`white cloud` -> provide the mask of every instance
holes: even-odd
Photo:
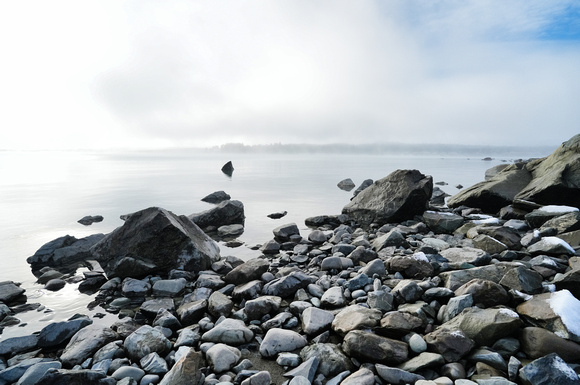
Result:
[[[541,40],[552,22],[575,3],[571,1],[406,1],[402,2],[362,1],[251,1],[164,1],[34,2],[34,7],[16,2],[0,4],[0,46],[10,59],[0,64],[2,126],[11,128],[0,133],[0,147],[114,147],[156,145],[199,145],[238,141],[250,143],[431,142],[525,144],[560,143],[576,133],[580,117],[574,102],[580,99],[580,42]]]

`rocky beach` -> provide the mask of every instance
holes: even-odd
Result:
[[[112,232],[81,238],[62,236],[40,247],[27,261],[46,290],[59,290],[67,284],[80,281],[79,291],[95,295],[91,307],[119,318],[107,326],[83,314],[51,324],[28,336],[0,339],[0,384],[91,384],[296,385],[409,384],[426,385],[580,384],[580,180],[580,134],[564,143],[547,158],[520,161],[490,169],[483,181],[446,199],[430,177],[417,170],[399,170],[359,187],[340,213],[305,218],[309,233],[301,233],[296,223],[284,223],[285,212],[271,215],[277,222],[270,239],[258,246],[260,257],[248,260],[221,254],[218,242],[234,244],[244,229],[244,204],[221,190],[200,199],[215,205],[211,210],[180,216],[157,206],[123,216],[124,224]],[[13,281],[0,282],[0,328],[18,327],[18,312],[43,310],[27,300],[25,290]],[[352,181],[342,181],[340,188],[355,189]],[[82,276],[74,273],[80,265],[89,269]]]

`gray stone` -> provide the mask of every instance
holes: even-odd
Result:
[[[469,247],[453,247],[448,249],[440,251],[440,255],[447,260],[452,263],[459,264],[466,263],[471,264],[476,266],[480,266],[488,264],[491,260],[491,256],[483,250],[475,248]]]
[[[168,353],[171,348],[171,343],[161,331],[148,325],[144,325],[127,337],[124,342],[124,346],[128,356],[133,360],[138,361],[142,358],[151,353],[156,352],[162,355]]]
[[[402,280],[393,288],[392,293],[397,300],[401,303],[413,303],[419,299],[420,299],[423,293],[423,289],[413,280]]]
[[[66,285],[66,281],[62,279],[50,279],[46,284],[44,288],[47,290],[52,291],[57,291],[61,289]]]
[[[65,384],[69,385],[86,384],[104,385],[110,383],[106,381],[106,374],[99,371],[79,369],[68,370],[64,369],[59,369],[57,370],[48,370],[45,374],[39,381],[42,385],[60,385]]]
[[[259,279],[269,268],[269,264],[267,260],[260,258],[253,258],[240,265],[236,267],[226,274],[224,278],[225,282],[230,283],[237,285],[245,283],[251,281]]]
[[[510,298],[506,290],[500,284],[484,279],[474,279],[455,289],[455,296],[461,296],[467,294],[471,294],[474,304],[484,305],[482,307],[492,307],[498,305],[504,305],[509,302]]]
[[[375,385],[375,380],[374,373],[370,370],[366,368],[361,368],[344,379],[341,383],[341,385]]]
[[[9,303],[24,294],[25,290],[18,285],[11,281],[0,282],[0,302]]]
[[[72,336],[78,332],[82,328],[92,324],[92,320],[87,317],[82,317],[71,320],[53,323],[46,326],[41,330],[38,336],[38,347],[43,348],[49,348],[61,345],[66,344]]]
[[[321,305],[324,307],[343,307],[346,303],[346,299],[344,295],[342,287],[338,286],[335,286],[330,288],[325,292],[321,298]]]
[[[484,234],[479,234],[473,238],[472,241],[474,247],[482,250],[490,254],[498,254],[510,248],[505,244],[494,238],[488,235]]]
[[[33,334],[31,335],[23,336],[4,339],[0,341],[0,356],[11,356],[36,349],[37,345],[39,341],[39,336]]]
[[[208,195],[201,199],[201,201],[202,201],[213,204],[217,204],[230,199],[231,197],[230,195],[225,192],[221,190],[220,191],[216,191]]]
[[[267,371],[261,371],[257,373],[248,378],[243,381],[242,381],[241,385],[270,385],[271,383],[271,376],[269,372]]]
[[[342,190],[346,191],[350,191],[356,186],[352,180],[353,179],[347,178],[342,180],[336,185]]]
[[[149,283],[143,280],[139,280],[132,278],[127,278],[123,280],[122,287],[122,293],[125,297],[132,298],[144,297],[148,294],[151,287]]]
[[[552,228],[556,229],[558,234],[580,230],[580,211],[575,211],[558,216],[547,221],[540,227],[540,231]]]
[[[139,368],[131,366],[122,366],[114,372],[111,376],[117,380],[120,380],[128,377],[133,379],[136,381],[140,381],[143,376],[145,375],[145,371]]]
[[[474,279],[483,279],[498,283],[507,271],[517,266],[507,263],[500,263],[461,270],[446,271],[439,274],[439,276],[443,281],[445,287],[455,291],[461,286]]]
[[[530,358],[535,359],[540,358],[551,353],[556,353],[567,362],[580,363],[580,344],[560,337],[553,333],[545,329],[538,327],[526,327],[521,330],[520,337],[522,351]]]
[[[40,362],[35,364],[27,369],[24,373],[18,380],[17,385],[32,385],[39,384],[39,380],[45,375],[48,370],[53,369],[62,369],[62,364],[58,361],[54,361],[50,362]]]
[[[367,297],[368,295],[367,302],[368,306],[372,309],[378,310],[382,312],[387,312],[393,310],[393,306],[394,296],[390,293],[388,293],[382,290],[377,290],[368,292]]]
[[[423,214],[423,222],[434,232],[438,234],[443,233],[451,234],[465,222],[462,216],[447,212],[425,211]]]
[[[166,361],[156,352],[153,352],[141,358],[140,362],[140,366],[148,373],[153,374],[158,374],[162,375],[168,372],[168,366]]]
[[[313,381],[316,372],[320,361],[318,357],[312,356],[304,361],[304,362],[295,368],[289,371],[284,374],[285,377],[299,378],[301,377],[307,380],[309,383]]]
[[[360,330],[352,330],[344,337],[343,344],[343,350],[347,355],[361,360],[392,365],[398,365],[408,360],[408,346],[406,343],[377,335],[373,333]]]
[[[281,298],[277,296],[273,296],[262,296],[252,300],[248,300],[245,304],[244,310],[249,320],[261,319],[263,316],[272,312],[276,312],[280,307],[281,302]]]
[[[437,353],[423,352],[398,366],[400,369],[411,372],[416,372],[426,368],[440,367],[446,362],[443,356]]]
[[[538,254],[557,255],[566,255],[570,256],[575,254],[575,251],[567,242],[560,238],[551,236],[541,238],[541,239],[537,242],[527,248],[528,252],[535,255]]]
[[[165,309],[160,309],[157,314],[152,324],[154,327],[157,326],[169,329],[174,331],[182,328],[180,321],[169,311]]]
[[[420,353],[426,351],[427,349],[427,344],[421,335],[417,334],[413,334],[410,338],[408,342],[409,346],[412,351],[416,353]]]
[[[30,264],[33,271],[39,270],[43,267],[48,266],[75,270],[76,264],[92,256],[90,251],[91,247],[101,240],[105,236],[102,234],[95,234],[84,238],[78,239],[72,236],[68,235],[60,237],[45,244],[30,257],[26,260]],[[0,293],[0,301],[7,302],[2,299],[2,295]]]
[[[98,363],[105,360],[111,360],[115,358],[118,358],[124,355],[123,345],[121,340],[117,340],[109,343],[100,348],[93,356],[93,363]]]
[[[213,346],[207,350],[206,355],[207,358],[214,371],[217,373],[221,373],[229,370],[237,364],[241,357],[241,352],[237,348],[233,347],[220,343]]]
[[[268,330],[260,346],[259,352],[264,357],[273,357],[282,352],[289,352],[303,347],[307,344],[307,340],[302,336],[294,331],[276,328]]]
[[[232,300],[222,293],[218,291],[214,291],[211,295],[208,300],[208,312],[213,316],[217,318],[222,316],[227,317],[231,314],[234,304]]]
[[[406,371],[398,368],[390,367],[380,364],[375,364],[375,367],[379,376],[389,384],[398,385],[413,384],[420,380],[424,380],[423,376]]]
[[[504,276],[499,283],[503,286],[508,288],[529,294],[537,294],[543,292],[543,277],[536,271],[520,266],[508,271]]]
[[[288,275],[269,282],[263,287],[262,292],[265,295],[271,295],[286,298],[294,295],[297,290],[306,288],[309,284],[313,282],[312,278],[303,272],[299,271],[294,271]]]
[[[202,354],[201,352],[196,352],[192,347],[182,357],[178,359],[171,369],[163,378],[159,385],[198,385],[203,379],[201,368],[205,366]]]
[[[233,291],[232,295],[233,299],[238,301],[252,299],[258,297],[262,290],[264,285],[262,281],[258,280],[254,280],[247,283],[236,286]],[[278,289],[276,286],[276,290]]]
[[[473,299],[471,294],[465,294],[463,295],[454,297],[450,299],[445,309],[443,316],[442,322],[444,323],[450,320],[459,314],[465,309],[473,306]]]
[[[244,226],[241,224],[232,224],[228,225],[223,225],[219,227],[218,226],[217,232],[218,236],[222,238],[234,238],[240,236],[244,231]]]
[[[156,316],[160,310],[175,311],[175,306],[174,301],[170,298],[157,298],[149,300],[142,303],[139,310],[147,316],[152,317]]]
[[[187,282],[184,278],[177,278],[179,279],[164,280],[160,280],[156,281],[153,285],[152,291],[154,296],[161,297],[173,297],[177,296],[182,293],[186,286]]]
[[[321,230],[314,230],[308,235],[308,240],[315,244],[321,244],[327,241],[327,236],[325,232]]]
[[[314,335],[326,330],[329,329],[334,319],[334,314],[328,311],[313,307],[310,307],[305,309],[302,313],[302,329],[306,334],[310,335]]]
[[[300,234],[299,230],[296,224],[294,223],[287,223],[289,224],[282,225],[274,229],[273,232],[274,236],[276,240],[282,242],[286,242],[290,240],[291,236]]]
[[[556,353],[552,353],[541,358],[539,358],[526,365],[519,371],[520,377],[524,383],[534,385],[547,385],[556,384],[573,385],[580,384],[580,380],[574,370],[563,360]]]
[[[230,345],[241,345],[249,342],[254,338],[254,333],[248,328],[246,326],[243,321],[229,318],[228,318],[216,324],[213,328],[202,335],[202,340],[211,342],[222,343]]]
[[[433,185],[432,177],[423,175],[418,170],[398,170],[377,181],[357,195],[343,208],[342,212],[363,225],[368,225],[374,222],[379,223],[399,222],[408,219],[412,219],[414,215],[419,215],[424,212],[432,195]]]
[[[108,343],[118,339],[118,334],[109,328],[96,325],[90,325],[81,329],[74,335],[66,346],[60,357],[61,362],[66,366],[73,366],[81,363],[94,354],[95,352]]]
[[[197,301],[186,303],[180,306],[177,310],[177,314],[179,318],[182,325],[191,325],[197,323],[204,315],[207,308],[207,300],[201,300]]]
[[[428,260],[424,253],[417,253],[413,256],[395,256],[388,259],[388,270],[391,272],[400,272],[404,277],[417,279],[421,279],[433,276],[434,274],[434,268]]]
[[[351,305],[341,310],[334,318],[332,322],[332,328],[337,334],[344,335],[355,329],[370,328],[377,326],[382,317],[382,312],[375,309],[370,309],[360,305]]]
[[[398,229],[391,229],[388,233],[378,236],[372,243],[372,248],[377,252],[385,248],[390,246],[407,248],[409,245],[405,238]]]

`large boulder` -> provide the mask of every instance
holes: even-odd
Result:
[[[382,224],[392,222],[398,222],[411,219],[416,215],[421,215],[426,209],[433,190],[433,184],[432,177],[424,175],[417,170],[398,170],[375,182],[357,195],[343,208],[342,212],[363,225],[369,225],[374,222]]]
[[[202,228],[210,226],[221,227],[219,226],[234,224],[244,224],[245,218],[243,203],[237,200],[224,200],[214,207],[208,210],[202,212],[189,215],[188,218]]]
[[[515,201],[529,201],[543,205],[568,205],[580,208],[580,133],[565,142],[548,157],[508,166],[488,180],[476,184],[448,199],[448,207],[457,207],[463,205],[480,208],[484,211],[494,213]]]
[[[102,265],[109,276],[125,277],[130,276],[143,276],[154,273],[166,273],[173,269],[178,269],[197,272],[203,270],[209,269],[212,263],[220,259],[219,246],[196,225],[184,216],[178,216],[167,210],[156,207],[152,207],[132,214],[127,218],[125,224],[106,236],[91,249],[93,255]]]

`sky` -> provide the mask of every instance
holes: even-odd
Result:
[[[232,142],[249,144],[296,143],[318,144],[435,143],[523,146],[557,145],[580,132],[580,3],[576,0],[352,0],[190,0],[0,1],[0,149],[92,149],[214,146]]]

